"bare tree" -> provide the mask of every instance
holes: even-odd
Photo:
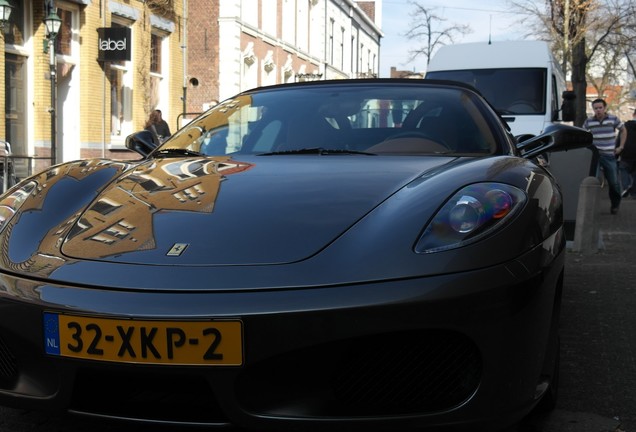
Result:
[[[600,38],[594,35],[590,35],[593,40],[603,40],[602,44],[597,47],[593,55],[588,63],[586,79],[589,84],[596,89],[596,94],[601,95],[605,95],[614,94],[609,102],[611,110],[616,110],[629,99],[630,87],[622,85],[633,76],[633,68],[630,64],[629,51],[634,49],[630,47],[628,32],[621,31],[612,33],[606,36],[604,30]]]
[[[630,90],[633,90],[629,96],[633,105],[636,98],[633,92],[636,87],[636,22],[633,18],[636,14],[636,2],[630,1],[625,8],[625,14],[627,17],[626,24],[622,30],[621,35],[623,38],[623,43],[621,47],[624,58],[624,67],[625,75],[630,78],[631,81]]]
[[[591,13],[597,6],[598,0],[545,0],[544,9],[540,3],[532,0],[512,0],[511,3],[514,9],[524,14],[524,21],[529,16],[534,19],[533,33],[552,43],[554,55],[561,60],[561,66],[564,73],[571,72],[571,78],[572,88],[576,95],[576,108],[577,116],[574,123],[580,125],[585,121],[586,103],[585,97],[587,85],[585,72],[587,68],[588,60],[586,52],[586,36],[589,27],[588,20]]]
[[[572,73],[571,78],[573,89],[576,95],[576,117],[574,123],[579,126],[584,123],[586,116],[586,94],[587,88],[586,71],[589,58],[586,51],[586,34],[588,30],[588,18],[597,6],[595,0],[552,0],[548,2],[548,7],[554,19],[551,21],[553,34],[561,36],[565,63],[570,58]]]
[[[426,56],[427,66],[434,51],[440,46],[450,43],[454,43],[456,36],[468,34],[473,31],[469,25],[452,24],[445,27],[442,26],[447,19],[436,13],[437,8],[428,8],[415,1],[408,2],[413,8],[411,22],[407,31],[404,35],[407,39],[420,41],[422,44],[420,48],[409,50],[409,63],[421,55]]]
[[[545,0],[544,11],[534,0],[510,0],[513,8],[535,19],[535,34],[551,41],[556,55],[561,60],[564,73],[571,72],[572,87],[576,95],[577,115],[575,124],[580,125],[584,122],[587,108],[586,94],[588,69],[597,56],[602,60],[614,59],[609,66],[614,69],[621,62],[619,53],[610,54],[618,49],[624,55],[629,44],[629,38],[625,30],[629,28],[634,7],[633,0]]]
[[[564,72],[568,72],[568,66],[574,63],[572,55],[576,47],[584,43],[586,33],[588,25],[587,24],[588,17],[597,6],[596,0],[546,0],[547,16],[546,25],[553,41],[559,46],[562,57],[562,64]]]

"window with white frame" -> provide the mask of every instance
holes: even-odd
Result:
[[[351,73],[354,74],[358,72],[357,67],[357,52],[356,39],[354,35],[352,35],[351,40],[351,45],[350,49],[351,51],[350,58],[351,66],[350,64]]]
[[[372,68],[372,73],[375,75],[377,75],[376,64],[377,66],[377,54],[374,53],[373,55]]]
[[[161,47],[162,38],[156,33],[151,34],[150,54],[151,58],[150,65],[150,69],[151,73],[161,74],[161,60],[162,56]]]
[[[340,71],[344,70],[344,56],[345,58],[344,50],[345,32],[345,28],[341,26],[341,33],[339,50],[340,52]]]
[[[167,54],[167,49],[168,39],[166,34],[157,30],[153,30],[151,34],[150,47],[150,104],[151,108],[161,108],[161,104],[162,100],[166,100],[168,92],[167,85],[167,81],[165,78],[165,74],[168,69],[166,52]]]
[[[362,43],[360,44],[359,53],[358,70],[358,74],[362,73],[364,72],[363,68],[364,66],[363,60],[364,48],[364,44]]]
[[[329,34],[329,64],[332,65],[334,64],[334,37],[335,21],[334,19],[330,19]]]

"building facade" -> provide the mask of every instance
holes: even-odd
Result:
[[[124,148],[126,135],[144,127],[145,121],[152,109],[161,109],[166,120],[173,126],[181,109],[184,69],[183,45],[185,16],[183,0],[8,0],[13,7],[9,22],[4,27],[0,49],[4,57],[1,94],[5,102],[5,115],[0,121],[0,139],[9,143],[17,177],[22,178],[54,163],[91,157],[130,159],[138,156]],[[52,43],[43,21],[54,12],[61,21],[60,29]]]
[[[183,110],[193,113],[199,112],[238,92],[261,86],[302,81],[347,78],[362,78],[378,76],[381,32],[381,0],[364,1],[342,0],[189,0],[187,79],[186,83],[187,107]]]
[[[23,178],[52,164],[93,157],[132,159],[139,156],[125,148],[125,137],[143,128],[151,110],[160,109],[173,132],[187,120],[189,113],[202,111],[237,92],[258,86],[315,79],[356,78],[377,76],[379,67],[381,0],[360,1],[346,0],[7,0],[13,7],[9,21],[2,29],[0,52],[3,56],[0,93],[5,102],[5,116],[0,119],[0,140],[11,144],[11,164],[17,178]],[[52,39],[43,21],[53,14],[60,18],[61,28]]]

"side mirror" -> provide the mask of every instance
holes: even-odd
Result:
[[[563,100],[561,108],[562,117],[562,121],[574,121],[576,116],[576,107],[575,102],[576,96],[573,91],[564,91],[562,95]]]
[[[518,143],[517,146],[521,156],[525,158],[532,158],[547,152],[564,151],[584,147],[592,146],[592,134],[582,128],[560,124],[554,124],[547,127],[543,134],[525,140]]]
[[[145,158],[156,148],[159,146],[159,142],[157,140],[155,135],[150,131],[146,130],[142,130],[134,133],[126,137],[125,142],[125,146],[129,149],[134,151],[138,153]]]

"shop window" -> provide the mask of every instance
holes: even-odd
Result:
[[[121,69],[117,67],[111,67],[109,79],[110,83],[111,109],[111,133],[115,136],[121,136],[123,131],[123,127],[125,120],[124,110],[125,102],[125,92],[123,84],[124,79],[125,69]]]

